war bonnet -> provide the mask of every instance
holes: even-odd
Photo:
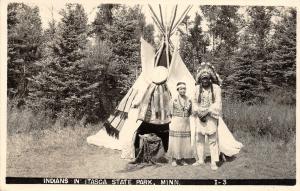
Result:
[[[212,83],[216,84],[220,86],[222,81],[219,76],[216,72],[214,68],[210,63],[206,62],[202,62],[200,66],[197,71],[196,79],[196,83],[199,84],[200,80],[205,77],[210,78],[212,82]]]

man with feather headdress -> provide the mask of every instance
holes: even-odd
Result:
[[[211,158],[211,169],[216,171],[218,167],[215,163],[219,161],[219,156],[218,135],[217,130],[220,116],[222,111],[221,90],[220,86],[221,82],[220,78],[215,71],[212,65],[208,63],[202,63],[200,67],[197,72],[196,81],[196,85],[194,97],[193,102],[193,114],[195,118],[195,125],[194,134],[196,150],[197,155],[198,159],[193,165],[197,166],[198,165],[204,164],[204,154],[205,136],[207,136]]]

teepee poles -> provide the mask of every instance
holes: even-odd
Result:
[[[174,46],[170,40],[170,38],[175,32],[177,28],[184,19],[192,7],[191,5],[187,6],[187,7],[181,15],[179,19],[178,19],[175,23],[178,6],[177,4],[172,10],[172,12],[170,18],[170,22],[168,22],[167,18],[163,18],[162,9],[160,4],[159,7],[159,12],[160,20],[159,18],[155,13],[151,5],[148,4],[150,11],[151,16],[155,24],[158,28],[163,36],[163,41],[161,47],[160,47],[156,58],[160,58],[163,52],[164,47],[165,48],[166,54],[167,67],[170,68],[170,59],[169,55],[170,47],[171,45],[171,49],[175,47]],[[156,59],[155,64],[155,66],[157,66],[159,59]]]
[[[175,26],[174,24],[171,30],[173,31],[176,27],[177,29],[177,27],[182,21],[185,17],[186,15],[189,11],[192,6],[190,4],[184,11],[179,18],[175,24]]]
[[[155,65],[153,66],[157,66],[159,61],[158,57],[159,58],[160,58],[162,54],[164,46],[164,44],[163,42],[158,52],[157,59],[155,61]],[[165,39],[162,40],[164,41]],[[166,37],[162,37],[164,38]]]
[[[175,24],[174,23],[176,17],[177,11],[177,9],[178,5],[175,6],[174,11],[172,11],[172,14],[173,16],[170,23],[170,28],[169,28],[166,26],[164,24],[161,7],[161,5],[159,5],[160,16],[161,20],[160,21],[158,17],[155,13],[151,5],[149,4],[148,3],[149,10],[150,8],[150,13],[154,22],[165,37],[167,32],[169,34],[166,36],[170,37],[172,36],[181,22],[183,21],[185,17],[191,9],[192,7],[192,5],[189,5],[182,14]]]
[[[167,16],[167,11],[165,6],[165,14],[164,16],[165,20],[164,24],[165,30],[165,37],[164,41],[165,45],[165,52],[166,56],[167,68],[169,69],[170,64],[169,57],[169,38],[168,33],[169,33],[168,29],[168,25],[171,23],[168,23]],[[162,16],[161,5],[159,5],[160,12],[161,18]]]
[[[171,17],[170,25],[168,30],[170,31],[168,32],[170,36],[171,32],[171,30],[173,26],[176,16],[177,12],[177,9],[178,5],[176,5],[172,11],[171,15],[173,15],[173,17]]]
[[[178,21],[176,23],[172,29],[170,30],[171,32],[170,36],[172,36],[181,22],[183,21],[185,17],[192,7],[190,4],[185,10]]]
[[[161,20],[162,27],[166,30],[163,19],[161,6],[159,3],[159,8]]]
[[[169,53],[169,40],[168,33],[166,30],[166,39],[165,40],[166,46],[165,50],[166,50],[167,63],[168,69],[170,69],[169,65],[170,67]]]
[[[152,17],[152,18],[154,21],[154,22],[161,31],[164,36],[164,32],[165,30],[162,24],[159,20],[159,19],[156,15],[151,5],[148,5],[149,9],[150,9],[150,13]]]
[[[152,15],[151,17],[153,20],[155,24],[161,32],[163,34],[164,34],[164,30],[160,27],[160,25],[155,19]]]

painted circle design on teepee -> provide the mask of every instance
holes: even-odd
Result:
[[[153,83],[157,84],[161,84],[165,82],[167,80],[168,74],[168,69],[166,67],[162,66],[156,66],[158,67],[154,67],[152,73],[151,78]]]

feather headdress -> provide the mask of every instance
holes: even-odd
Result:
[[[220,86],[221,86],[222,81],[218,74],[216,72],[214,66],[213,66],[208,62],[202,62],[200,66],[197,71],[196,79],[196,83],[199,84],[200,80],[204,77],[209,77],[212,81],[212,83],[216,84]]]

